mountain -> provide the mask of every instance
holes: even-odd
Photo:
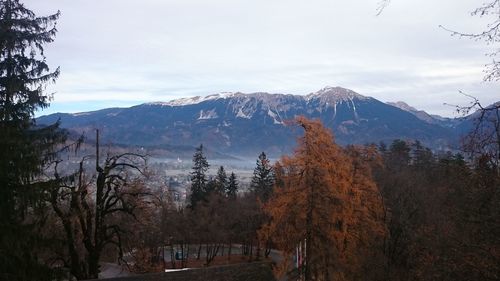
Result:
[[[434,124],[439,125],[445,127],[455,127],[460,123],[460,119],[456,118],[448,118],[437,115],[431,115],[426,112],[422,110],[419,110],[413,107],[402,101],[396,102],[387,102],[387,104],[408,112],[412,114],[417,117],[417,118],[430,124]]]
[[[185,98],[164,102],[147,103],[127,108],[112,108],[90,112],[72,114],[58,113],[38,118],[38,124],[50,124],[60,119],[62,127],[78,132],[89,132],[95,128],[100,128],[103,141],[130,145],[153,146],[196,146],[202,143],[209,148],[225,153],[254,156],[261,151],[278,156],[285,152],[289,152],[295,145],[297,136],[301,134],[300,129],[286,124],[296,116],[301,115],[311,118],[319,118],[325,125],[333,130],[337,142],[341,144],[361,144],[384,141],[388,143],[395,139],[417,139],[428,146],[438,149],[445,149],[456,142],[452,129],[435,123],[426,122],[407,111],[340,87],[326,87],[314,93],[302,96],[298,95],[259,93],[246,94],[240,93],[224,93],[202,97]]]

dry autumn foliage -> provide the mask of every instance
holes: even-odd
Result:
[[[352,147],[345,151],[334,143],[333,134],[318,121],[309,120],[303,117],[299,117],[294,121],[304,129],[304,136],[300,138],[294,154],[289,157],[285,156],[275,165],[276,177],[276,184],[273,196],[264,208],[271,219],[270,223],[262,228],[265,237],[271,236],[275,247],[283,252],[284,260],[278,267],[277,274],[289,273],[302,280],[348,280],[357,279],[357,275],[362,274],[366,268],[368,258],[373,258],[377,248],[374,244],[381,241],[386,232],[383,221],[383,205],[376,186],[371,177],[370,169],[367,161],[371,154],[370,150]],[[295,256],[300,244],[301,257]]]

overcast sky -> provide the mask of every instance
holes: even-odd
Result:
[[[46,48],[47,60],[52,67],[61,66],[61,77],[48,90],[55,93],[51,107],[37,115],[55,112],[79,112],[111,107],[129,106],[152,101],[166,101],[177,98],[226,92],[262,92],[300,94],[308,94],[326,86],[341,86],[385,102],[402,100],[417,108],[436,114],[454,116],[453,108],[442,103],[466,105],[469,100],[458,92],[463,91],[479,98],[485,105],[500,100],[499,82],[482,82],[484,65],[492,60],[485,55],[492,47],[479,42],[453,37],[438,25],[465,32],[471,32],[483,30],[487,20],[471,17],[470,12],[482,2],[474,0],[393,0],[380,17],[376,15],[378,0],[121,0],[24,0],[25,5],[40,15],[61,11],[56,41]]]

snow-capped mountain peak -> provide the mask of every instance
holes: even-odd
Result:
[[[175,107],[199,104],[208,101],[213,101],[221,99],[230,99],[239,98],[240,102],[246,103],[251,99],[255,99],[261,101],[270,106],[273,107],[281,103],[284,96],[291,97],[308,102],[312,100],[318,100],[322,103],[330,104],[334,104],[338,102],[351,102],[356,99],[359,100],[365,100],[369,98],[359,94],[351,90],[340,87],[324,87],[323,89],[305,96],[298,96],[273,94],[262,92],[247,94],[236,92],[225,92],[204,96],[197,96],[193,97],[176,99],[165,102],[157,102],[147,103],[150,105],[155,105]]]
[[[221,92],[223,93],[214,94],[206,96],[198,96],[186,98],[182,98],[171,100],[167,102],[156,102],[148,103],[152,105],[171,106],[181,106],[197,104],[207,101],[214,100],[231,98],[237,95],[239,93],[227,92]]]
[[[308,101],[317,98],[332,103],[340,101],[351,101],[354,99],[364,100],[369,98],[359,94],[351,90],[340,87],[332,87],[328,86],[314,93],[311,93],[305,97]]]

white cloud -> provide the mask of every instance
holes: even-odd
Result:
[[[481,30],[486,21],[470,17],[468,13],[481,3],[474,0],[406,0],[393,1],[380,17],[375,16],[378,0],[318,0],[312,1],[292,0],[73,0],[25,0],[26,5],[42,15],[60,9],[62,13],[58,26],[59,32],[55,42],[46,49],[49,65],[61,65],[62,74],[56,85],[49,88],[56,93],[54,103],[58,109],[69,103],[80,102],[83,108],[72,106],[70,110],[85,110],[84,106],[105,101],[107,105],[115,101],[117,105],[163,100],[194,95],[204,95],[222,91],[238,91],[247,92],[262,91],[306,94],[328,85],[340,85],[385,101],[403,100],[416,107],[449,116],[452,111],[441,103],[460,103],[464,100],[457,90],[463,90],[476,95],[486,103],[498,100],[497,84],[481,82],[483,66],[491,60],[483,55],[491,48],[479,42],[452,37],[438,25],[467,32]]]

